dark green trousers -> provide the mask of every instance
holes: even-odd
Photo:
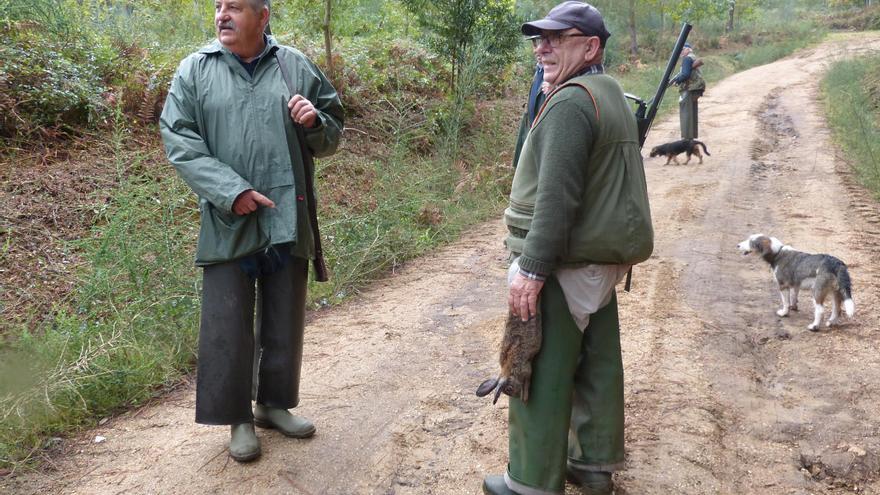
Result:
[[[679,93],[681,97],[679,102],[680,112],[680,121],[681,137],[684,139],[697,139],[699,134],[698,131],[698,98],[702,95],[702,91],[684,91]]]
[[[196,422],[204,424],[238,424],[253,421],[251,402],[255,378],[258,382],[255,400],[267,406],[288,409],[297,406],[303,346],[308,268],[308,260],[292,256],[285,266],[277,272],[253,279],[244,272],[237,261],[206,266],[203,271],[203,286],[196,393]],[[259,334],[255,351],[255,310]],[[255,361],[259,371],[254,373]]]
[[[602,471],[612,471],[621,467],[624,460],[624,414],[623,373],[616,294],[612,296],[611,302],[592,316],[585,332],[580,332],[570,314],[562,290],[555,277],[549,277],[541,293],[543,340],[541,350],[533,361],[533,372],[528,404],[511,397],[509,412],[509,461],[507,477],[516,485],[513,489],[524,494],[562,493],[564,489],[566,464],[570,463],[574,469]]]

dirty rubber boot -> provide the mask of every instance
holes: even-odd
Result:
[[[254,409],[255,424],[261,428],[276,429],[286,436],[294,438],[307,438],[313,436],[316,430],[314,424],[310,421],[304,418],[293,415],[286,409],[275,408],[266,406],[257,403]]]
[[[510,490],[507,486],[503,475],[491,475],[485,477],[482,486],[483,493],[487,495],[517,495],[515,491]]]
[[[235,460],[239,462],[248,462],[256,459],[261,455],[261,450],[259,441],[255,434],[253,423],[242,423],[231,426],[231,439],[229,445],[229,455]]]
[[[579,487],[584,495],[611,495],[613,492],[612,473],[601,471],[587,471],[575,469],[568,465],[566,472],[566,480]]]

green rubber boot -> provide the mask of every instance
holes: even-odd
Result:
[[[491,475],[484,478],[482,490],[485,495],[517,495],[515,491],[510,490],[507,486],[503,475]]]
[[[229,445],[229,455],[235,460],[239,462],[249,462],[258,458],[261,453],[260,442],[256,436],[253,423],[240,423],[242,424],[231,425],[231,439]]]
[[[314,424],[305,418],[293,415],[287,409],[276,408],[265,406],[257,403],[254,409],[254,421],[256,425],[262,428],[276,429],[286,436],[294,438],[307,438],[313,436],[316,431]]]
[[[567,469],[567,481],[579,487],[583,495],[611,495],[613,492],[612,473],[601,471],[584,471],[573,468],[569,465]]]

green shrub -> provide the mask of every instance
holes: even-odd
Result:
[[[82,40],[55,40],[31,29],[16,28],[15,24],[0,25],[0,84],[3,96],[0,100],[0,137],[24,139],[40,128],[52,128],[67,132],[71,132],[94,125],[107,110],[104,100],[103,68],[108,61],[102,57],[107,53],[94,50]]]
[[[831,124],[835,141],[842,147],[847,160],[853,166],[859,180],[880,199],[880,57],[873,56],[835,63],[829,70],[822,83],[829,123]]]
[[[859,31],[880,29],[880,5],[873,5],[864,8],[850,9],[836,12],[823,18],[824,23],[831,29],[840,30],[855,30]]]

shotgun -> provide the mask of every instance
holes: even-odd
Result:
[[[636,104],[635,115],[637,121],[640,149],[644,144],[665,92],[669,85],[669,81],[672,73],[677,65],[678,59],[692,27],[689,23],[684,23],[669,59],[664,73],[659,84],[654,97],[647,101],[647,102],[636,96],[625,92],[625,97],[631,100]],[[632,272],[631,267],[627,274],[624,290],[629,292],[631,288]]]
[[[654,97],[646,102],[638,97],[628,93],[624,94],[627,98],[634,101],[636,105],[635,115],[637,120],[639,136],[639,146],[643,146],[658,109],[669,83],[672,73],[677,65],[680,54],[692,28],[692,24],[684,23],[655,94]]]

